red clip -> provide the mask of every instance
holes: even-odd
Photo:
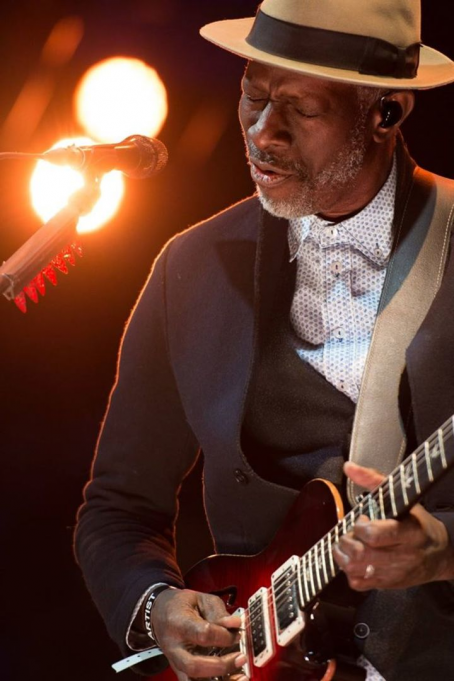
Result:
[[[14,301],[17,306],[21,312],[26,313],[27,311],[27,306],[25,294],[21,291],[14,299]]]

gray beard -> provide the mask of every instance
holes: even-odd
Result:
[[[296,163],[293,167],[299,180],[299,188],[295,189],[294,195],[287,200],[270,198],[264,194],[262,188],[256,185],[258,196],[262,205],[268,212],[277,217],[287,219],[294,219],[319,212],[324,208],[319,204],[321,192],[327,189],[335,191],[348,190],[348,186],[356,179],[362,168],[366,151],[365,116],[361,116],[352,132],[348,145],[342,149],[326,168],[313,178],[309,177],[306,169]],[[273,162],[272,157],[264,158],[265,155],[249,144],[249,153],[257,158],[261,158],[265,162]],[[276,163],[279,167],[283,168],[282,163]]]

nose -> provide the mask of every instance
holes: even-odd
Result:
[[[275,102],[268,101],[266,105],[261,111],[257,112],[248,129],[248,136],[252,143],[259,149],[263,151],[268,151],[289,146],[291,142],[291,135],[287,124],[286,117],[281,105]]]

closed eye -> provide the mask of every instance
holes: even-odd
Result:
[[[303,117],[306,118],[316,118],[320,116],[320,114],[319,113],[315,113],[307,112],[297,109],[296,108],[297,113]]]
[[[267,101],[266,98],[262,97],[253,97],[249,95],[245,94],[246,99],[251,102],[263,102]]]

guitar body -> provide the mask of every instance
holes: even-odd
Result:
[[[247,608],[249,598],[262,587],[270,585],[272,574],[294,554],[303,555],[343,517],[342,501],[336,489],[331,483],[321,480],[314,480],[306,485],[289,512],[285,522],[267,548],[255,556],[214,555],[195,565],[185,577],[186,587],[200,592],[217,594],[223,599],[229,612],[233,613],[239,608]],[[305,626],[303,636],[299,635],[286,647],[276,646],[276,654],[264,667],[250,665],[252,681],[329,681],[334,675],[334,663],[327,659],[311,659],[311,650],[306,648],[303,641],[311,638],[311,622]],[[168,669],[160,678],[169,681],[176,678]]]

